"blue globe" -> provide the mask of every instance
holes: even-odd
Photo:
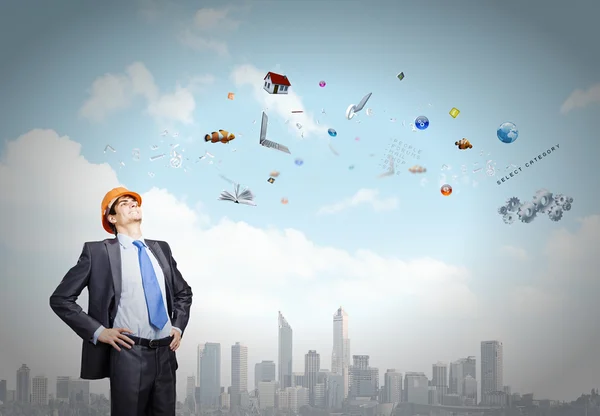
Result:
[[[512,143],[517,140],[519,132],[515,124],[511,122],[503,122],[497,130],[497,136],[500,141],[504,143],[508,144]]]

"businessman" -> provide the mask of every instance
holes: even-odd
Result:
[[[101,219],[103,228],[115,238],[85,243],[77,264],[67,273],[50,298],[50,307],[83,341],[81,369],[81,379],[94,379],[110,378],[111,416],[176,416],[176,370],[178,366],[175,352],[179,347],[188,322],[193,293],[179,271],[168,244],[162,241],[144,239],[141,232],[142,212],[142,200],[139,194],[120,187],[107,192],[101,204]],[[89,306],[87,314],[75,301],[86,286],[89,293]]]

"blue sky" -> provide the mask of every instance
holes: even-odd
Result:
[[[428,257],[469,271],[468,289],[476,299],[500,313],[517,287],[542,288],[550,241],[579,232],[584,218],[598,215],[596,187],[598,143],[595,136],[600,94],[571,97],[575,90],[590,91],[598,82],[597,28],[590,24],[592,2],[580,0],[565,5],[555,2],[473,4],[469,2],[415,1],[401,5],[383,2],[298,2],[204,3],[184,2],[153,2],[105,3],[99,6],[23,1],[0,14],[3,34],[0,47],[3,52],[0,112],[3,165],[11,169],[9,144],[32,129],[50,129],[81,145],[80,154],[92,165],[109,164],[102,172],[140,193],[163,191],[211,220],[201,229],[208,232],[223,220],[260,229],[301,231],[315,245],[355,253],[362,249],[406,263]],[[541,215],[532,224],[505,225],[496,210],[510,196],[529,201],[540,188],[574,197],[573,208],[557,223]],[[508,383],[558,398],[592,388],[583,375],[581,387],[544,383],[540,374],[520,378],[516,370],[526,359],[516,357],[520,345],[505,347],[514,372],[507,370]],[[379,179],[381,157],[393,137],[421,149],[421,159],[398,167],[401,174]],[[39,191],[43,180],[93,179],[79,161],[71,170],[63,163],[60,174],[31,164],[22,185]],[[216,201],[220,191],[229,187],[219,173],[250,187],[256,196],[257,208]],[[289,76],[293,97],[271,97],[256,83],[268,70]],[[503,327],[474,333],[470,351],[439,352],[452,357],[478,354],[478,339],[502,337],[527,344],[527,335],[509,337],[511,317]],[[93,98],[92,84],[109,73],[125,89],[100,89],[100,103],[115,110],[102,112],[98,103],[82,114],[84,103]],[[258,146],[261,112],[269,114],[268,138],[289,146],[291,156]],[[185,158],[182,169],[165,167],[168,157],[158,162],[148,161],[153,154],[168,153],[170,144],[179,143]],[[523,167],[522,173],[500,186],[484,173],[487,160],[494,161],[498,177],[512,164]],[[65,252],[49,289],[68,268],[81,240],[106,238],[100,229],[77,236],[75,252]],[[372,117],[363,112],[351,121],[344,118],[345,109],[369,92]],[[505,120],[517,124],[520,138],[511,144],[501,143],[495,131]],[[238,136],[229,145],[204,143],[203,136],[220,128]],[[331,303],[323,313],[328,338],[331,315],[345,297],[328,293]],[[430,127],[414,133],[408,125],[420,114],[429,117]],[[527,169],[524,164],[557,143],[561,148]],[[565,270],[585,274],[584,263],[566,256]],[[98,183],[98,194],[90,196],[91,211],[112,183]],[[278,294],[278,303],[301,310],[293,295]],[[446,198],[439,193],[441,173],[455,190]],[[54,147],[36,158],[61,160],[66,155]],[[318,215],[320,208],[337,204],[348,208],[332,215]],[[453,143],[464,137],[470,139],[474,149],[459,151]],[[583,284],[567,286],[574,298],[590,289]],[[361,190],[367,202],[353,206],[345,203]],[[298,98],[304,115],[289,114],[291,102]],[[160,227],[171,227],[173,211],[165,211]],[[426,167],[427,173],[411,174],[407,169],[415,163]],[[215,155],[212,165],[196,159],[207,151]],[[342,271],[334,268],[321,277],[341,279]],[[273,185],[266,182],[271,170],[282,172]],[[348,312],[367,321],[367,309]],[[567,7],[578,16],[578,22],[564,16]],[[385,358],[376,365],[403,367]],[[135,163],[130,154],[137,147],[142,159]],[[202,287],[219,278],[212,276],[197,283]],[[461,111],[455,120],[448,113],[453,106]],[[420,279],[417,267],[405,278]],[[335,128],[338,137],[329,138],[327,128]],[[535,356],[533,345],[521,356]],[[479,174],[472,173],[475,163],[484,168]],[[436,362],[438,357],[426,356],[422,362]],[[11,363],[0,366],[12,375]],[[118,152],[103,153],[108,144]],[[441,172],[442,165],[451,165],[452,171]],[[134,63],[133,78],[125,73]],[[402,71],[406,77],[400,82],[395,75]],[[234,238],[222,232],[216,239]],[[63,230],[70,239],[79,234]],[[227,99],[228,92],[236,93],[233,101]],[[378,287],[381,298],[390,294]],[[453,312],[440,309],[439,317]],[[322,349],[327,361],[331,350]]]

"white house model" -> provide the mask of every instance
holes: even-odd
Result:
[[[288,76],[277,74],[272,72],[268,72],[264,79],[264,90],[271,94],[288,94],[288,90],[291,85],[287,77]]]

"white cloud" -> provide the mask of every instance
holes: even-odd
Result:
[[[80,116],[95,122],[103,121],[110,114],[130,107],[137,96],[145,99],[147,106],[147,112],[160,123],[178,122],[188,124],[193,123],[193,115],[196,105],[192,92],[198,91],[199,85],[214,82],[214,77],[208,75],[191,78],[188,86],[184,87],[177,85],[174,92],[161,95],[153,76],[143,63],[136,62],[127,67],[124,74],[105,74],[94,81],[89,92],[89,97],[79,111]]]
[[[193,315],[179,358],[182,378],[189,374],[183,369],[195,366],[194,344],[207,341],[223,342],[224,351],[235,341],[242,340],[250,346],[250,362],[270,357],[276,342],[265,341],[265,333],[271,334],[278,309],[293,319],[295,332],[299,338],[313,339],[312,329],[322,327],[329,335],[331,314],[341,303],[354,314],[353,329],[373,318],[374,312],[403,317],[406,308],[425,311],[416,323],[404,322],[402,331],[413,331],[439,324],[439,317],[476,317],[477,300],[469,288],[469,275],[465,269],[427,258],[409,261],[384,257],[367,250],[352,253],[313,242],[300,230],[261,229],[244,222],[235,222],[225,218],[216,223],[166,189],[136,189],[143,194],[144,236],[169,241],[180,269],[195,291]],[[52,377],[66,373],[77,374],[81,342],[48,309],[48,297],[66,271],[75,264],[84,241],[111,238],[101,229],[100,202],[105,192],[119,184],[116,173],[107,165],[93,165],[80,155],[81,146],[51,130],[34,130],[8,143],[0,168],[0,204],[10,215],[0,216],[0,247],[0,274],[11,276],[0,293],[0,316],[11,316],[10,320],[1,322],[6,332],[15,334],[21,327],[29,328],[17,344],[12,337],[1,337],[0,344],[4,359],[0,364],[0,373],[15,370],[3,363],[26,362],[37,371]],[[393,351],[373,349],[372,353],[392,362],[397,355],[414,356],[410,343]],[[39,345],[28,334],[37,339],[54,336],[66,340],[60,344],[49,344],[43,354],[39,354]],[[382,208],[392,203],[379,201],[367,190],[362,199]],[[325,336],[314,344],[316,348],[329,349],[330,338]],[[306,311],[306,299],[315,299],[314,307]],[[28,314],[8,314],[16,309],[29,310]],[[224,359],[223,374],[227,374],[229,363]],[[432,358],[423,356],[423,367]],[[51,361],[45,360],[46,355],[58,358]]]
[[[284,119],[289,119],[291,115],[291,111],[303,111],[303,113],[294,114],[294,121],[302,124],[302,130],[305,138],[310,135],[317,135],[323,137],[327,137],[326,129],[316,123],[312,112],[308,111],[304,106],[301,97],[297,95],[294,89],[294,80],[290,78],[291,87],[288,94],[280,95],[276,95],[270,94],[263,89],[264,79],[268,71],[260,69],[248,64],[236,67],[232,72],[231,77],[237,87],[250,86],[256,99],[264,107],[269,109],[265,111],[269,117],[274,112]],[[298,129],[295,128],[295,123],[290,123],[289,127],[290,131],[294,131],[298,134]]]
[[[236,30],[241,23],[230,15],[237,9],[233,7],[225,7],[220,9],[210,8],[204,8],[197,10],[194,16],[192,24],[184,29],[180,35],[180,41],[186,46],[198,51],[202,51],[211,50],[222,56],[228,56],[229,52],[227,42],[214,35],[219,34],[228,33]]]
[[[369,205],[377,212],[393,210],[398,207],[398,200],[396,197],[384,198],[379,198],[379,191],[375,189],[360,189],[351,197],[337,203],[320,208],[317,214],[319,215],[330,214],[334,214],[359,205]]]
[[[524,260],[528,259],[528,257],[527,253],[523,248],[507,245],[506,245],[501,248],[501,252],[506,255],[513,258],[520,260]]]
[[[588,90],[584,90],[578,89],[572,92],[571,94],[562,105],[560,110],[561,114],[566,114],[575,109],[579,108],[583,108],[591,104],[600,103],[600,83],[597,83],[589,88]]]

